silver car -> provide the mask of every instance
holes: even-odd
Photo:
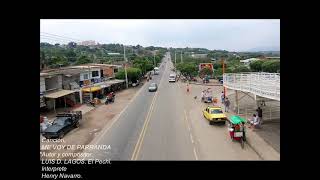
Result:
[[[151,83],[148,89],[149,89],[149,92],[152,92],[157,91],[157,84],[155,83]]]

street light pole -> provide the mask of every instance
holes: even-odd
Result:
[[[125,54],[125,45],[124,47],[124,53],[125,67],[125,72],[126,84],[126,88],[128,88],[128,83],[127,70],[126,68],[127,64],[127,60]]]
[[[225,71],[224,57],[223,59],[222,57],[222,71],[223,69],[222,75],[224,75]],[[225,98],[226,96],[226,90],[225,85],[223,89],[224,95]]]
[[[154,55],[154,67],[156,67],[155,56],[155,52],[153,53]]]
[[[92,101],[92,97],[91,86],[91,82],[92,84],[91,79],[91,67],[92,66],[88,65],[88,69],[89,73],[88,72],[88,77],[90,84],[89,85],[90,97],[90,101]]]
[[[175,52],[175,68],[176,66],[176,50]]]

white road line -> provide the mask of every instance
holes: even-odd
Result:
[[[115,118],[110,121],[112,121],[111,124],[100,133],[98,134],[101,134],[97,137],[98,138],[94,140],[89,144],[93,144],[96,145],[101,139],[109,130],[119,118],[122,114],[128,107],[136,98],[139,95],[146,84],[145,82],[144,84],[141,88],[134,96],[125,107]]]
[[[192,134],[190,132],[190,138],[192,143],[194,144],[194,142]]]
[[[196,160],[198,160],[198,158],[195,148],[193,149]]]
[[[144,122],[143,128],[140,133],[140,135],[136,144],[133,152],[131,158],[131,160],[137,160],[139,156],[140,150],[142,146],[143,142],[147,129],[149,123],[152,115],[156,100],[157,100],[159,90],[158,90],[157,91],[154,96],[150,107],[146,118]],[[163,81],[163,77],[165,72],[167,68],[167,65],[166,65],[162,75],[159,83],[159,87],[158,89],[163,86],[161,86]]]

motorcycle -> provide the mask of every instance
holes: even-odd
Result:
[[[110,103],[113,103],[115,99],[115,96],[113,92],[109,94],[108,93],[105,103],[106,105]]]

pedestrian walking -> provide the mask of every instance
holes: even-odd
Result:
[[[225,104],[224,102],[225,106],[225,112],[228,112],[229,111],[230,103],[229,99],[227,97],[225,100]]]
[[[221,103],[224,104],[224,100],[225,96],[224,98],[224,92],[222,92],[221,95]]]

